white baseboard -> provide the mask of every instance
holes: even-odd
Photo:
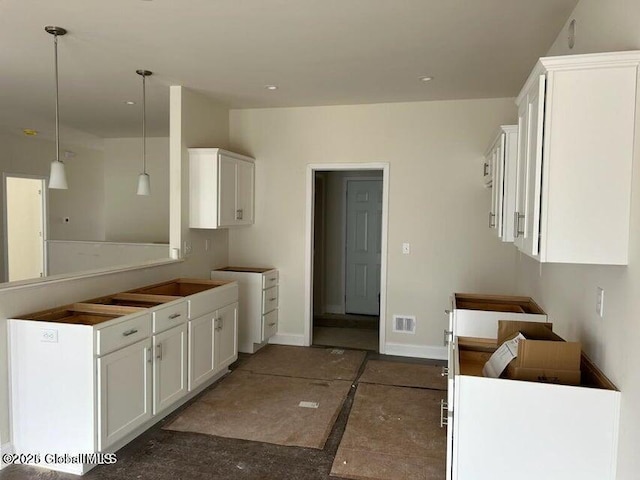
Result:
[[[304,335],[300,334],[277,333],[269,339],[268,343],[271,344],[285,345],[294,346],[304,346],[305,342]]]
[[[387,342],[385,345],[385,350],[383,354],[409,357],[424,358],[438,360],[447,360],[448,355],[447,351],[447,347],[442,346],[420,345],[393,343]]]
[[[11,442],[7,442],[7,443],[0,445],[0,470],[8,465],[3,462],[1,457],[5,454],[10,454],[14,453],[14,448],[12,443]]]
[[[345,313],[343,305],[325,305],[325,313],[330,314],[343,314]]]

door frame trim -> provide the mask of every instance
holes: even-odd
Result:
[[[382,197],[381,268],[380,303],[379,342],[379,353],[384,354],[386,343],[387,270],[388,254],[388,217],[389,195],[389,176],[390,166],[388,162],[377,162],[375,163],[332,163],[308,164],[306,175],[306,209],[305,232],[305,295],[304,302],[305,306],[304,341],[305,347],[312,344],[313,327],[313,246],[314,220],[314,175],[316,171],[374,170],[382,171],[383,192]]]
[[[4,277],[8,283],[9,279],[8,248],[8,238],[7,225],[8,221],[7,194],[6,188],[7,178],[23,178],[37,180],[41,180],[43,185],[42,192],[42,206],[43,242],[43,278],[48,276],[48,242],[49,228],[48,205],[48,177],[40,175],[35,175],[19,173],[2,172],[2,183],[0,187],[2,194],[3,208],[2,206],[3,228],[2,232],[5,240],[2,254],[4,257]]]

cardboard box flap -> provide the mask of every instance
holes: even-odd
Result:
[[[539,340],[562,340],[552,330],[553,326],[552,323],[529,322],[521,321],[499,320],[498,325],[498,329],[497,344],[501,346],[504,342],[513,338],[519,333],[521,333],[527,338]]]
[[[581,345],[579,342],[572,342],[541,340],[532,340],[528,338],[519,342],[518,347],[518,355],[514,362],[516,367],[561,370],[571,370],[580,371]]]

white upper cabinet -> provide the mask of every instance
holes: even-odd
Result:
[[[518,129],[517,124],[507,126],[501,126],[485,157],[485,164],[492,164],[492,199],[488,222],[489,226],[503,242],[514,242],[514,223],[516,180],[517,147]]]
[[[519,130],[514,234],[516,247],[539,262],[624,265],[628,263],[632,166],[636,125],[638,67],[640,63],[640,51],[541,58],[517,99]]]
[[[254,159],[217,148],[194,148],[189,150],[190,166],[189,186],[190,194],[190,227],[212,229],[254,224]]]

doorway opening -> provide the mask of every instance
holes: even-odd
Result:
[[[46,276],[47,272],[46,235],[46,182],[44,177],[39,177],[22,175],[6,174],[3,177],[4,203],[4,267],[3,272],[5,281],[10,282]]]
[[[369,350],[383,353],[384,343],[384,305],[386,297],[386,190],[386,164],[362,165],[336,168],[336,164],[312,168],[310,179],[312,193],[308,193],[311,217],[309,238],[310,254],[309,322],[308,336],[309,344],[327,346]]]

